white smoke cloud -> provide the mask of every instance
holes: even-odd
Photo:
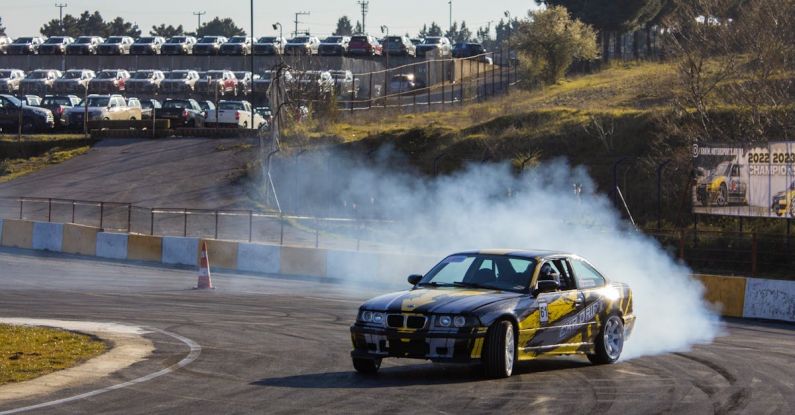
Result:
[[[383,238],[419,253],[443,256],[456,251],[490,248],[540,249],[566,251],[585,257],[610,279],[628,283],[633,291],[637,323],[632,337],[625,347],[624,358],[686,350],[693,344],[710,342],[721,331],[718,319],[702,299],[703,286],[690,277],[690,270],[676,261],[654,240],[628,226],[605,196],[593,193],[594,185],[584,168],[572,168],[563,161],[547,163],[520,176],[515,175],[507,164],[472,165],[453,175],[432,179],[399,171],[393,156],[385,155],[377,163],[365,164],[337,159],[332,164],[336,180],[323,191],[306,191],[301,200],[304,204],[313,202],[329,206],[370,205],[369,210],[360,208],[358,214],[394,219],[387,232],[377,233]],[[581,194],[575,193],[573,184],[582,184]],[[304,175],[312,173],[304,170],[309,163],[300,165]],[[405,284],[403,279],[390,283]]]

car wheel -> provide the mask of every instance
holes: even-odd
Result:
[[[516,346],[514,328],[512,322],[505,320],[501,320],[496,323],[489,329],[486,340],[485,349],[482,358],[486,376],[494,378],[506,378],[511,376],[516,355]]]
[[[789,212],[791,217],[795,218],[795,197],[792,197],[789,204]]]
[[[614,314],[609,316],[601,328],[595,343],[595,354],[588,354],[587,357],[593,364],[611,364],[616,362],[619,358],[623,349],[624,337],[624,327],[621,318]]]
[[[247,127],[248,129],[248,122],[246,121],[244,121],[242,125],[242,128],[246,129]]]
[[[728,191],[725,183],[723,183],[720,187],[719,193],[718,193],[716,201],[716,205],[722,207],[726,206],[728,203]]]
[[[352,358],[353,365],[356,371],[361,374],[370,375],[376,374],[380,368],[382,360],[380,359]]]

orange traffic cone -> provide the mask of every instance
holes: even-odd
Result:
[[[199,268],[198,283],[196,289],[215,289],[212,285],[211,278],[208,253],[207,250],[207,246],[206,242],[203,242],[201,253],[201,256]]]

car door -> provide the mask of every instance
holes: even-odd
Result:
[[[575,281],[583,301],[583,307],[579,321],[582,337],[589,343],[593,342],[599,330],[599,323],[600,315],[605,307],[603,295],[600,291],[606,284],[606,279],[592,266],[584,260],[577,258],[572,258],[570,262],[573,272]]]
[[[18,115],[14,105],[10,101],[4,97],[0,97],[0,127],[8,127],[16,124],[18,117]]]

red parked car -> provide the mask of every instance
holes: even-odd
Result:
[[[382,46],[374,36],[359,35],[357,36],[352,36],[349,43],[348,52],[349,55],[360,55],[381,56],[383,52]]]

